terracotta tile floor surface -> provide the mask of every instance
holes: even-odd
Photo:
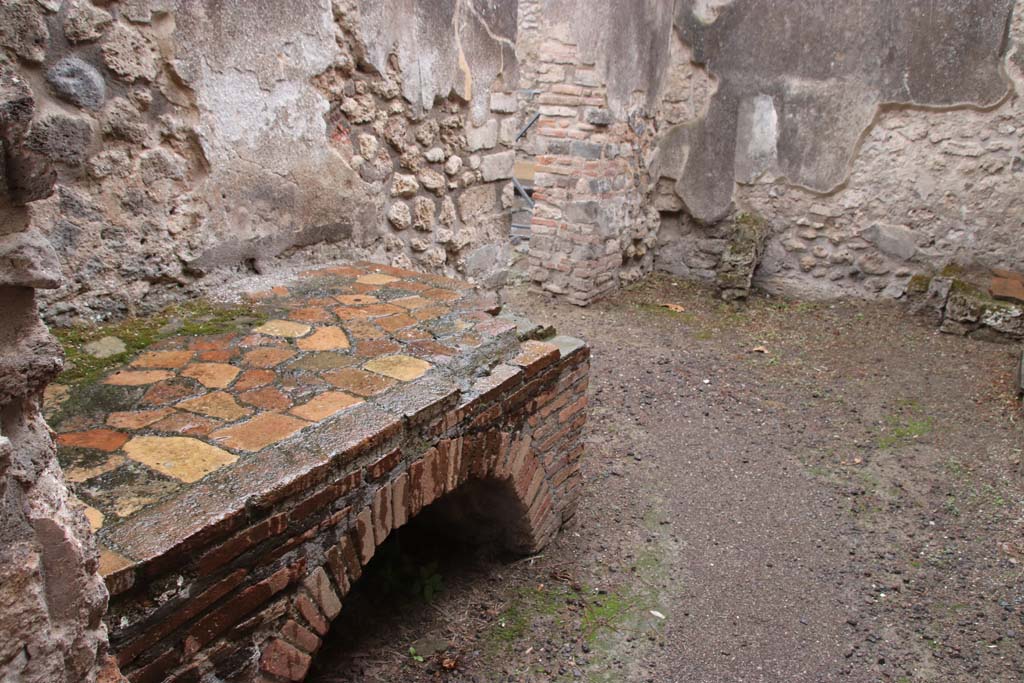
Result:
[[[514,352],[516,324],[485,311],[487,303],[464,282],[365,263],[309,271],[294,282],[247,295],[269,318],[248,332],[202,337],[174,337],[157,343],[89,389],[91,398],[58,424],[59,459],[74,492],[86,506],[87,517],[99,533],[104,575],[146,558],[124,557],[108,539],[111,532],[158,502],[179,498],[205,478],[309,437],[321,425],[337,419],[367,402],[386,407],[411,387],[436,375],[451,381],[469,377],[485,359]]]

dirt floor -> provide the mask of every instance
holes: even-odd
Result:
[[[945,336],[895,305],[858,303],[806,304],[759,297],[740,307],[716,302],[707,290],[657,277],[586,311],[513,291],[513,309],[591,342],[593,359],[585,494],[574,524],[538,557],[512,560],[429,536],[429,517],[382,548],[369,575],[349,598],[329,642],[316,660],[312,681],[645,681],[660,682],[837,681],[1024,681],[1024,412],[1014,395],[1013,372],[1019,348]]]

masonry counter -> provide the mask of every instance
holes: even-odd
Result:
[[[311,270],[292,281],[247,296],[260,314],[250,329],[216,335],[171,337],[158,342],[66,400],[54,419],[62,467],[99,538],[101,571],[112,596],[107,622],[121,669],[132,682],[197,681],[210,673],[229,680],[301,681],[351,586],[387,535],[436,501],[480,481],[501,511],[501,543],[520,553],[538,552],[573,515],[579,498],[590,350],[583,342],[505,314],[465,282],[362,262]]]

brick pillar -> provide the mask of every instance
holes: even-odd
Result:
[[[650,217],[643,205],[645,180],[638,149],[639,137],[629,123],[616,120],[606,105],[606,88],[592,64],[583,63],[575,46],[545,37],[537,50],[537,87],[542,91],[538,98],[540,116],[534,141],[536,151],[535,206],[531,228],[529,278],[537,289],[563,298],[576,305],[585,305],[616,290],[626,266],[635,271],[637,258],[642,259],[654,243]]]

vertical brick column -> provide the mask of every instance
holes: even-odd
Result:
[[[638,133],[629,123],[616,120],[606,105],[606,89],[593,65],[582,62],[575,46],[545,37],[537,49],[536,79],[540,114],[534,145],[536,149],[535,206],[531,228],[529,277],[536,288],[582,306],[619,288],[620,274],[637,257],[643,258],[654,243],[653,229],[657,221],[644,206],[644,173],[638,151]]]

